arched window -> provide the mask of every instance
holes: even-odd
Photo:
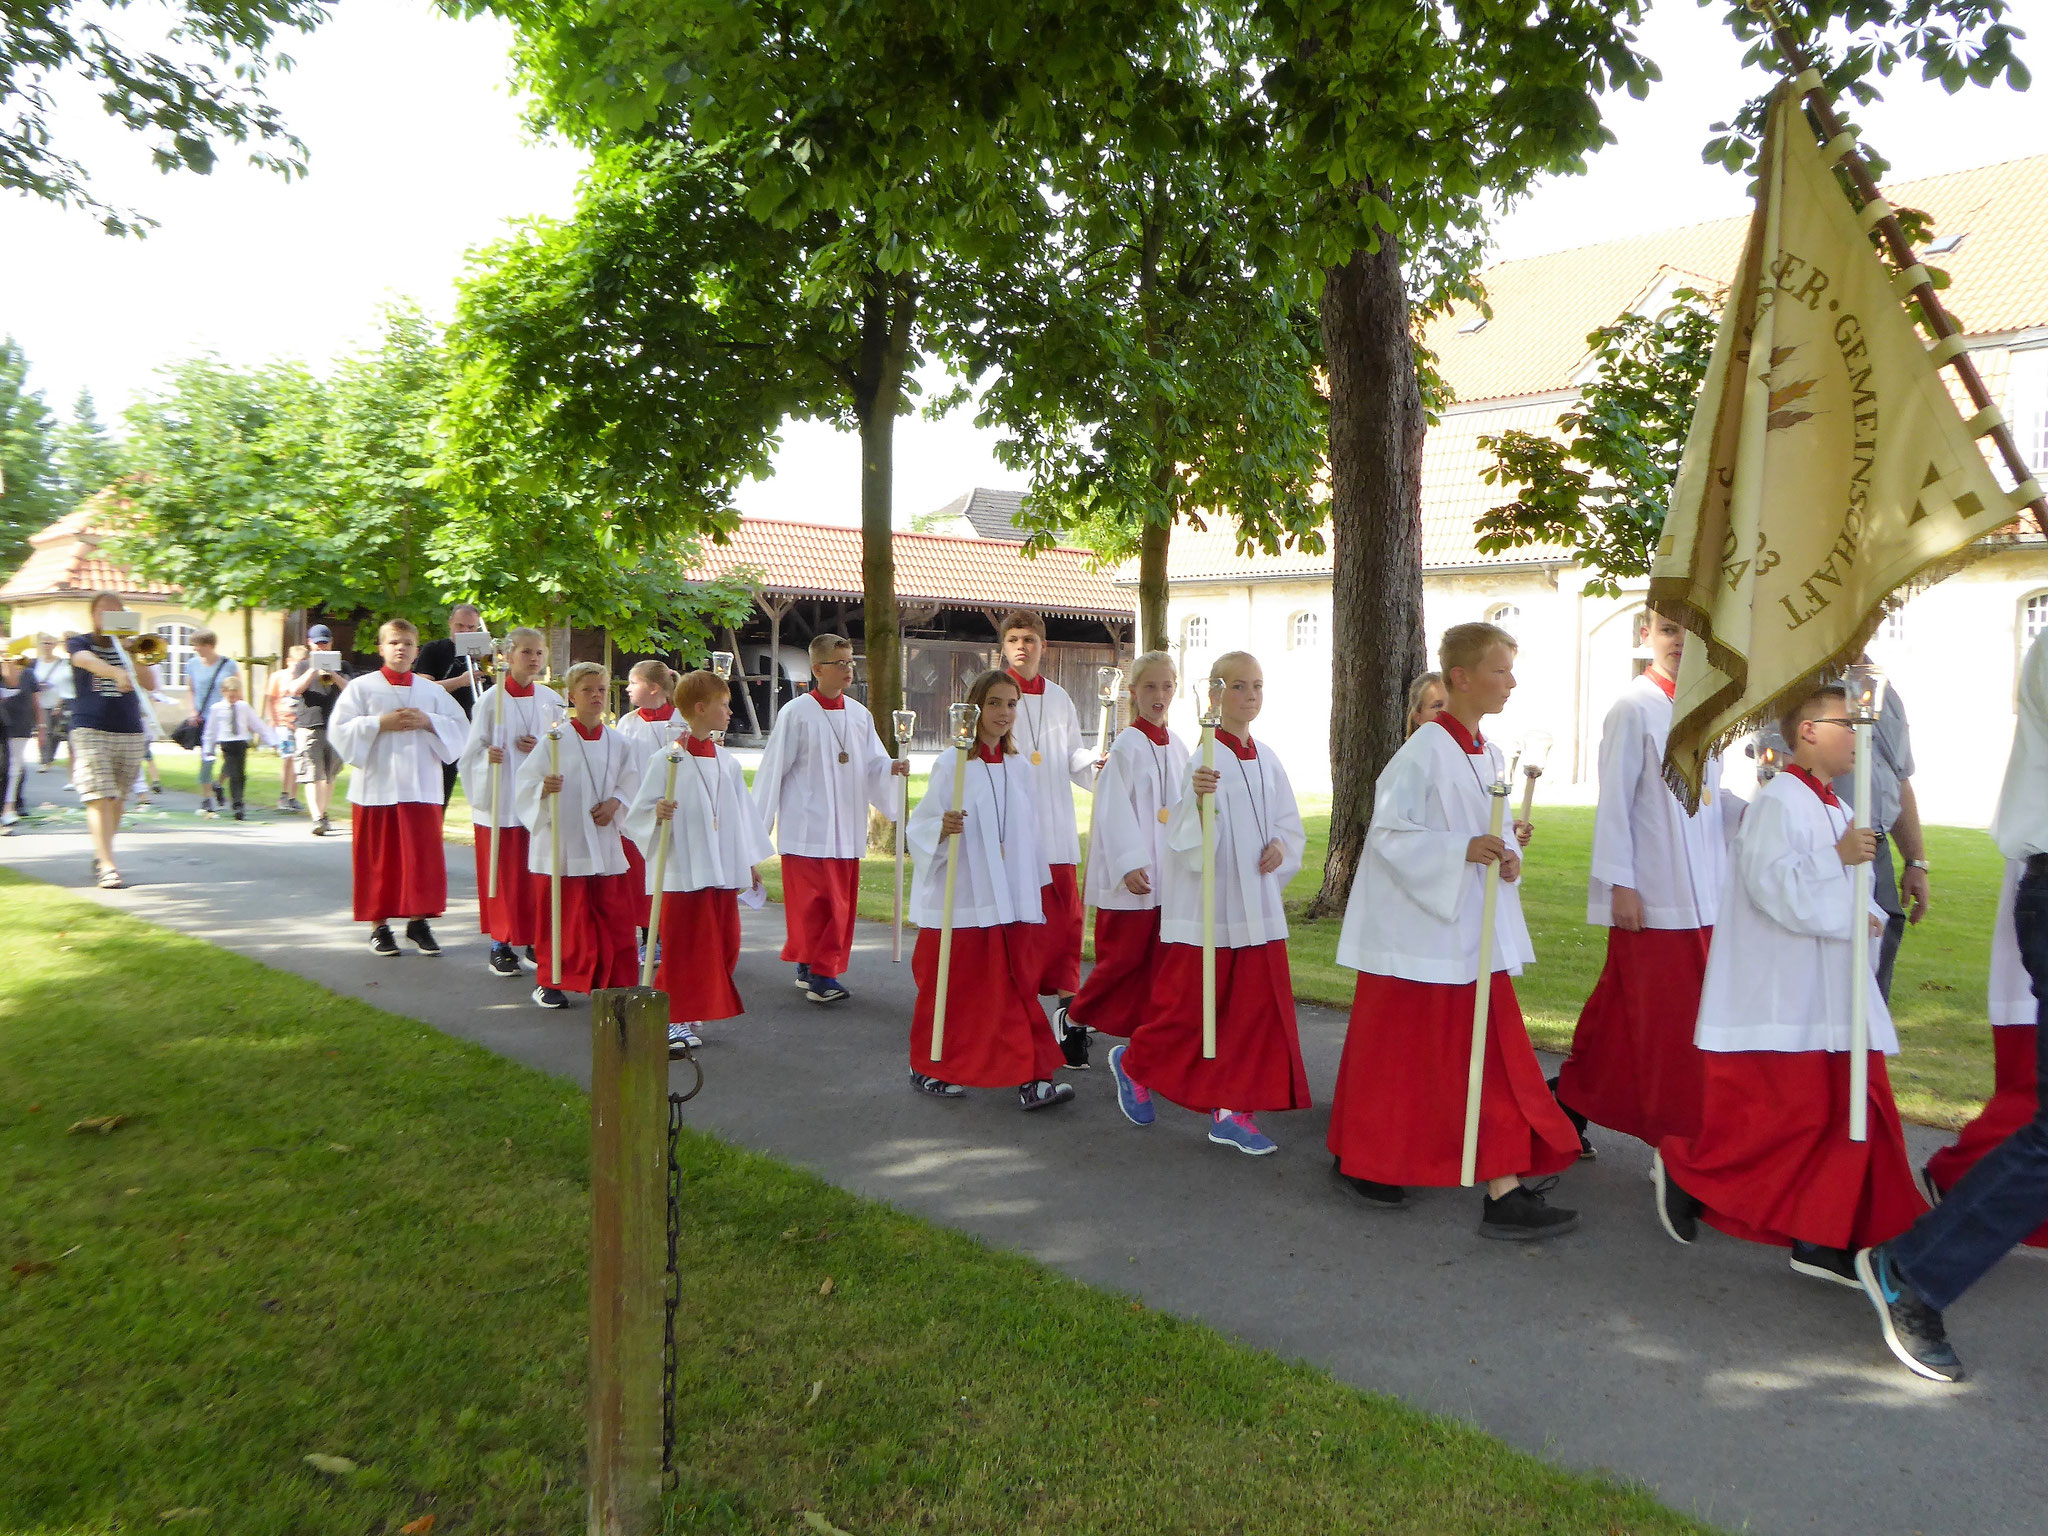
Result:
[[[2022,634],[2023,644],[2030,644],[2044,632],[2048,630],[2048,593],[2039,593],[2025,599],[2022,612]]]
[[[1183,645],[1188,652],[1205,652],[1210,646],[1210,630],[1208,618],[1202,615],[1189,615],[1183,622],[1182,631]]]
[[[187,684],[187,667],[196,654],[191,644],[191,636],[197,632],[198,625],[166,621],[155,626],[155,631],[166,643],[168,653],[165,663],[159,670],[159,689],[184,688]]]
[[[1292,616],[1289,627],[1289,648],[1296,650],[1314,649],[1320,642],[1319,615],[1311,611],[1301,611]]]
[[[1489,608],[1486,614],[1487,621],[1505,628],[1512,628],[1522,615],[1518,606],[1508,603],[1501,603]]]

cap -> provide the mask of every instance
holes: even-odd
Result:
[[[313,625],[307,631],[307,643],[332,644],[332,632],[326,625]]]

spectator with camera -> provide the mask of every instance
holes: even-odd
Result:
[[[332,830],[328,810],[343,760],[328,740],[327,726],[350,676],[339,652],[333,650],[333,634],[327,625],[314,625],[307,631],[308,656],[293,665],[293,676],[281,692],[296,703],[296,754],[299,776],[305,787],[305,805],[312,819],[312,835],[324,837]]]
[[[479,609],[465,602],[449,609],[446,636],[423,644],[414,663],[415,676],[435,683],[453,699],[466,719],[471,716],[475,704],[473,658],[489,656],[488,639]],[[458,778],[457,764],[442,765],[444,810]]]

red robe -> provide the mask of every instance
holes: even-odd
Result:
[[[1987,1153],[2034,1118],[2038,1104],[2037,1025],[2000,1026],[1992,1029],[1995,1063],[1994,1093],[1975,1119],[1963,1128],[1956,1143],[1936,1153],[1927,1166],[1928,1177],[1944,1195]],[[2028,1246],[2048,1249],[2048,1224],[2044,1224],[2025,1240]]]
[[[353,881],[353,912],[357,921],[379,922],[440,916],[446,908],[447,875],[442,806],[432,803],[402,802],[390,805],[356,805],[352,807],[351,857]]]
[[[1690,1136],[1700,1130],[1706,1055],[1692,1043],[1712,929],[1648,929],[1634,932],[1610,927],[1605,966],[1580,1015],[1570,1053],[1559,1073],[1557,1098],[1590,1121],[1655,1144],[1667,1136]]]
[[[1184,1108],[1212,1112],[1224,1109],[1245,1113],[1309,1108],[1311,1097],[1299,1041],[1286,944],[1277,940],[1261,945],[1216,949],[1217,1041],[1214,1059],[1202,1058],[1201,946],[1170,943],[1159,945],[1150,1000],[1121,1062],[1130,1079]]]
[[[785,854],[780,859],[786,922],[786,940],[781,952],[781,959],[807,964],[814,975],[836,979],[844,975],[849,965],[854,932],[861,865],[858,859],[829,859]]]
[[[517,947],[532,945],[537,937],[534,889],[528,873],[529,835],[527,828],[516,826],[499,829],[498,893],[495,899],[489,895],[492,829],[482,826],[475,828],[479,931],[499,942]]]
[[[1050,864],[1050,881],[1041,888],[1041,903],[1045,921],[1038,928],[1039,957],[1036,990],[1039,995],[1070,995],[1077,992],[1084,917],[1083,904],[1077,881],[1077,866],[1070,864]]]
[[[730,889],[710,888],[691,891],[664,891],[662,898],[659,961],[654,984],[669,995],[671,1023],[713,1022],[739,1016],[745,1011],[733,979],[742,940],[736,892]]]
[[[539,984],[585,994],[607,987],[636,985],[638,968],[632,900],[633,888],[629,874],[565,876],[561,879],[562,974],[559,983],[555,980],[551,942],[550,875],[529,873],[538,915],[535,949]]]
[[[1034,923],[953,929],[950,950],[947,1019],[941,1059],[930,1056],[941,933],[935,928],[920,928],[912,961],[917,992],[908,1051],[912,1070],[951,1083],[973,1087],[1017,1086],[1051,1078],[1064,1068],[1064,1059],[1038,998],[1032,979],[1039,952]]]
[[[1106,1034],[1128,1037],[1133,1034],[1155,992],[1157,963],[1161,952],[1159,907],[1140,910],[1096,909],[1094,966],[1070,1006],[1071,1021]]]

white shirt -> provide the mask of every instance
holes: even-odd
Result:
[[[2048,647],[2045,636],[2035,638],[2021,662],[2015,734],[1999,799],[1989,832],[2007,859],[2022,859],[2048,850]]]
[[[67,656],[60,655],[52,658],[39,658],[33,663],[39,700],[48,708],[57,701],[74,698],[74,683],[71,664]]]
[[[1432,984],[1463,985],[1477,981],[1486,867],[1466,859],[1471,838],[1489,833],[1493,798],[1485,788],[1506,772],[1500,747],[1488,742],[1480,755],[1471,755],[1444,724],[1432,720],[1412,733],[1377,779],[1373,815],[1352,887],[1337,950],[1338,962],[1354,970]],[[1487,969],[1516,975],[1535,958],[1520,904],[1519,882],[1501,879],[1497,896],[1493,951]],[[1501,834],[1509,836],[1505,814]]]
[[[1854,904],[1852,871],[1843,865],[1835,847],[1852,819],[1847,804],[1830,807],[1795,773],[1785,770],[1759,790],[1734,841],[1732,866],[1705,972],[1695,1039],[1700,1049],[1721,1052],[1840,1052],[1849,1050],[1854,924],[1867,920]],[[1872,967],[1859,981],[1866,988],[1870,1047],[1894,1055],[1899,1047],[1874,971],[1878,945],[1872,940]]]
[[[1180,799],[1188,776],[1189,750],[1170,731],[1164,744],[1155,744],[1136,725],[1118,732],[1095,787],[1086,904],[1112,910],[1143,911],[1159,907],[1164,868],[1168,862],[1167,825],[1160,810],[1170,812]],[[1122,884],[1127,873],[1147,871],[1152,889],[1148,895],[1135,895]]]
[[[942,816],[952,805],[959,750],[949,746],[934,759],[928,790],[907,821],[904,838],[915,859],[909,916],[918,927],[938,930],[942,926],[946,867],[956,853],[961,862],[955,890],[954,926],[975,928],[1043,922],[1041,891],[1051,873],[1041,851],[1032,786],[1036,776],[1023,753],[1008,755],[1000,766],[971,757],[966,766],[962,807],[967,815],[964,830],[957,838],[942,837]]]
[[[627,711],[615,724],[614,729],[642,755],[643,761],[689,733],[680,712],[672,710],[666,719],[648,720],[638,708]]]
[[[458,762],[464,793],[472,809],[473,825],[511,829],[522,825],[516,807],[516,776],[528,753],[521,751],[516,742],[531,735],[538,743],[547,727],[565,716],[566,706],[560,695],[544,684],[534,683],[530,695],[523,697],[506,692],[499,704],[500,686],[494,683],[478,701],[469,720],[466,741]],[[497,766],[495,822],[492,815],[492,773],[487,751],[495,745],[505,753],[505,760]]]
[[[709,889],[747,890],[753,886],[751,867],[773,856],[774,850],[748,791],[739,761],[719,747],[712,757],[699,757],[682,750],[674,766],[675,810],[663,869],[662,890],[679,892]],[[625,818],[625,833],[639,848],[647,868],[647,891],[653,893],[658,822],[654,810],[668,788],[670,764],[665,750],[642,761],[640,783]]]
[[[221,741],[241,741],[258,740],[267,746],[275,746],[277,735],[245,700],[222,700],[209,707],[205,718],[202,737],[202,752],[212,752]]]
[[[1080,849],[1071,785],[1090,788],[1094,780],[1094,753],[1083,744],[1078,714],[1070,696],[1057,683],[1045,678],[1042,694],[1022,694],[1011,736],[1026,765],[1034,768],[1034,794],[1041,842],[1049,864],[1078,864]],[[1032,765],[1034,752],[1041,761]]]
[[[1999,897],[1992,939],[1988,987],[1988,1013],[1993,1027],[2036,1025],[2038,1018],[2038,1006],[2016,937],[2013,907],[2024,862],[2018,860],[2008,860]]]
[[[393,685],[381,669],[351,679],[342,691],[327,726],[328,742],[353,769],[348,798],[355,805],[380,806],[404,803],[442,804],[444,795],[441,766],[458,758],[469,726],[459,707],[439,685],[410,673],[406,685]],[[429,728],[417,731],[383,732],[377,723],[383,714],[409,706],[428,715]]]
[[[898,813],[897,794],[891,783],[892,762],[875,730],[870,713],[857,701],[842,694],[843,710],[826,710],[813,694],[802,695],[780,710],[755,775],[752,793],[763,825],[772,830],[780,854],[817,858],[858,859],[866,851],[868,806],[893,820]]]
[[[559,729],[559,757],[563,788],[552,797],[543,794],[543,781],[550,773],[550,743],[544,735],[520,766],[515,778],[516,806],[521,823],[530,829],[528,869],[537,874],[553,874],[551,817],[559,815],[562,871],[566,877],[625,874],[629,868],[623,845],[625,808],[632,803],[641,779],[641,759],[613,729],[603,726],[597,740],[585,741],[570,722]],[[621,808],[608,825],[599,826],[589,814],[595,806],[616,798]]]
[[[1306,833],[1285,771],[1274,752],[1254,741],[1255,761],[1244,762],[1219,738],[1213,757],[1219,777],[1213,823],[1215,853],[1215,934],[1218,947],[1257,947],[1289,936],[1281,893],[1304,861]],[[1200,758],[1192,756],[1184,773],[1180,797],[1170,811],[1166,829],[1169,854],[1161,869],[1161,941],[1199,945],[1202,941],[1200,801],[1188,782]],[[1257,865],[1267,842],[1278,839],[1282,846],[1282,860],[1275,872],[1261,875]]]
[[[1712,926],[1727,867],[1729,842],[1740,819],[1741,802],[1723,791],[1718,754],[1705,765],[1699,811],[1690,815],[1663,779],[1663,757],[1673,711],[1672,701],[1647,673],[1634,680],[1612,705],[1603,723],[1598,766],[1599,797],[1594,824],[1587,921],[1600,926],[1612,923],[1612,890],[1618,886],[1636,889],[1642,900],[1645,927],[1656,929],[1694,929]]]

